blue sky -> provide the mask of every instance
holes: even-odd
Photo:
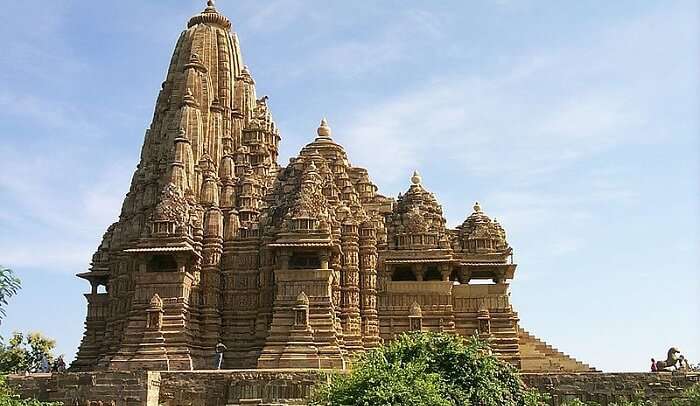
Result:
[[[604,370],[647,370],[650,357],[660,358],[671,345],[680,348],[692,361],[700,362],[700,268],[697,262],[700,241],[700,7],[696,1],[420,1],[220,0],[216,6],[233,21],[260,95],[270,95],[270,105],[282,132],[281,164],[313,138],[320,118],[327,115],[337,141],[345,146],[354,165],[367,167],[383,194],[393,196],[406,189],[413,169],[421,170],[425,186],[437,194],[451,226],[462,222],[476,199],[505,226],[519,267],[512,285],[512,298],[524,328],[565,352]],[[0,264],[13,268],[25,283],[20,295],[13,299],[0,332],[38,330],[58,340],[58,350],[72,358],[82,334],[88,284],[72,276],[87,269],[90,258],[107,226],[117,218],[176,39],[189,17],[202,9],[205,1],[125,0],[115,1],[35,0],[2,4],[0,34],[6,44],[0,56]]]

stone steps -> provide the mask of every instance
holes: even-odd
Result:
[[[581,362],[570,356],[560,351],[521,328],[519,331],[521,360],[521,368],[523,372],[597,372],[597,370],[586,364]]]

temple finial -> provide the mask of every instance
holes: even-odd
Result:
[[[203,12],[204,13],[214,13],[218,14],[218,12],[215,5],[215,1],[213,0],[208,0],[207,2],[207,6]]]
[[[475,213],[481,213],[482,211],[480,203],[477,201],[475,204],[473,208]]]
[[[323,118],[317,131],[318,136],[321,137],[330,137],[332,133],[332,131],[328,124],[326,118]]]
[[[415,185],[420,185],[422,181],[422,179],[418,171],[416,170],[415,170],[412,177],[411,178],[411,182]]]
[[[201,13],[192,17],[188,23],[188,29],[198,24],[207,24],[214,25],[227,30],[230,30],[231,26],[231,22],[224,16],[219,13],[216,8],[214,0],[207,0],[206,7]]]

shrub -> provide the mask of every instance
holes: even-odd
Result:
[[[536,405],[541,403],[542,396],[527,390],[518,376],[514,367],[491,354],[487,344],[473,337],[466,341],[461,337],[437,333],[405,333],[387,345],[367,352],[358,359],[352,371],[345,375],[339,374],[330,378],[330,382],[317,388],[312,399],[312,405],[350,406],[355,405],[389,406],[414,405],[440,406],[457,405],[514,406]]]
[[[24,334],[15,332],[9,340],[7,344],[0,343],[0,374],[21,373],[26,371],[31,372],[38,372],[41,368],[42,361],[45,357],[50,365],[53,359],[52,351],[55,346],[55,341],[45,337],[39,333],[32,333]]]

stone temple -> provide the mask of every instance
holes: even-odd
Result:
[[[478,202],[459,227],[449,229],[436,196],[425,188],[417,171],[410,179],[406,192],[394,199],[381,195],[365,169],[352,165],[343,147],[334,141],[329,124],[323,119],[316,134],[285,167],[277,163],[280,132],[273,121],[266,97],[258,98],[251,72],[243,63],[238,39],[230,21],[209,1],[205,10],[191,18],[178,41],[145,138],[140,160],[117,222],[108,228],[87,272],[77,275],[91,283],[84,336],[71,369],[78,371],[101,370],[176,370],[213,369],[216,345],[224,344],[224,369],[293,368],[345,369],[355,354],[377,346],[402,332],[418,330],[480,336],[490,341],[494,352],[524,371],[592,371],[590,367],[564,355],[523,330],[509,300],[509,284],[517,268],[502,225],[485,214]]]

